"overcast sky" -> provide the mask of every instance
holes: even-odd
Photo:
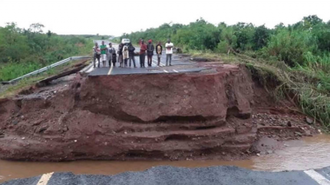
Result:
[[[40,23],[45,25],[44,31],[49,30],[58,34],[104,34],[118,36],[124,33],[128,33],[152,27],[157,27],[164,23],[180,23],[187,24],[201,17],[210,23],[217,24],[224,21],[228,24],[235,24],[238,22],[250,22],[257,26],[264,24],[271,28],[282,21],[285,25],[298,22],[305,16],[317,14],[316,15],[325,21],[330,20],[330,0],[188,0],[101,0],[15,0],[0,0],[0,26],[5,26],[7,22],[13,22],[17,23],[19,27],[28,28],[31,23]]]

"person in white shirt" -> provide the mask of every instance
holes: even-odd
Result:
[[[170,39],[168,39],[166,45],[165,43],[166,53],[166,66],[171,66],[171,63],[173,51],[173,43],[171,43]]]
[[[122,54],[123,52],[124,65],[121,66],[123,67],[127,67],[127,65],[129,57],[129,52],[127,44],[126,43],[123,47],[123,49]]]
[[[93,48],[93,55],[94,53],[93,60],[93,65],[95,69],[96,67],[96,58],[98,61],[98,66],[100,69],[100,61],[101,51],[97,42],[96,42],[94,47]]]

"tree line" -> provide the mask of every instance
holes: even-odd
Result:
[[[14,23],[7,23],[5,27],[0,27],[0,81],[5,80],[9,80],[32,71],[73,55],[84,54],[89,54],[93,43],[87,38],[80,36],[64,36],[58,35],[49,31],[45,33],[43,31],[44,25],[37,23],[33,24],[27,29],[20,28]]]
[[[171,38],[174,44],[182,48],[186,53],[195,50],[210,51],[220,53],[224,53],[235,52],[248,54],[254,57],[260,57],[271,60],[272,59],[283,61],[291,67],[302,66],[307,65],[311,62],[322,63],[330,63],[330,21],[325,22],[314,14],[303,18],[302,20],[294,24],[286,26],[282,23],[278,24],[272,29],[263,26],[255,26],[250,23],[244,23],[240,22],[234,25],[228,25],[222,22],[215,26],[201,18],[187,25],[179,24],[164,24],[157,28],[146,29],[145,31],[140,31],[129,34],[124,34],[121,36],[130,38],[133,42],[137,42],[140,38],[151,39],[155,41],[166,41],[167,38]]]

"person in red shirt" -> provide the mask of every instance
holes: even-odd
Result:
[[[140,67],[143,68],[145,67],[145,55],[147,48],[147,46],[144,42],[142,38],[139,43],[140,45]]]

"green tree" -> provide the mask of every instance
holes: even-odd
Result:
[[[47,36],[50,37],[52,36],[52,32],[49,30],[48,29]]]
[[[286,29],[280,31],[275,35],[272,36],[265,50],[267,56],[273,56],[278,58],[276,59],[283,61],[289,65],[289,66],[293,67],[297,65],[304,65],[305,63],[304,55],[310,51],[315,51],[316,47],[315,37],[313,37],[312,33],[307,30],[295,30],[291,31]]]
[[[253,44],[253,48],[254,50],[258,50],[262,48],[267,45],[269,38],[271,33],[269,29],[268,29],[263,25],[256,28],[252,39]]]

